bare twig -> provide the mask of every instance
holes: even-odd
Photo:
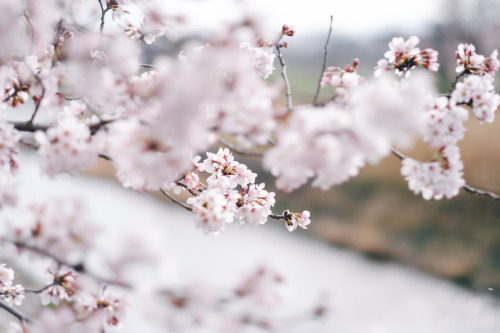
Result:
[[[45,87],[42,81],[39,76],[35,73],[33,73],[36,80],[42,87],[42,92],[40,98],[36,101],[35,102],[35,109],[29,121],[27,123],[31,125],[33,123],[34,119],[37,114],[45,94]]]
[[[27,317],[18,311],[4,303],[3,301],[0,301],[0,307],[18,319],[22,324],[27,323],[31,323],[34,321],[33,320]]]
[[[187,190],[191,195],[196,196],[200,194],[195,191],[189,188],[188,188],[187,184],[186,184],[180,180],[179,180],[175,182],[175,184]]]
[[[106,279],[98,276],[88,271],[82,263],[72,264],[65,261],[61,259],[44,249],[21,242],[12,241],[7,239],[2,238],[0,241],[12,244],[18,248],[30,251],[51,259],[55,261],[59,265],[68,267],[95,280],[103,283],[117,286],[129,289],[132,289],[132,287],[124,282]]]
[[[394,155],[400,159],[401,160],[405,160],[403,159],[408,158],[400,152],[394,149],[391,150],[391,151],[393,155]]]
[[[232,144],[220,138],[218,138],[219,143],[220,143],[228,148],[235,153],[241,155],[251,157],[256,157],[260,158],[263,157],[264,154],[259,152],[255,152],[245,151],[238,148]]]
[[[467,74],[468,74],[467,71],[464,70],[463,72],[457,75],[451,85],[451,87],[448,95],[451,95],[452,93],[455,89],[458,82],[460,78]]]
[[[12,122],[8,122],[13,125],[16,129],[17,130],[23,132],[32,132],[41,131],[46,132],[49,128],[53,126],[54,125],[41,125],[39,124],[35,125],[31,122],[20,122],[10,121]],[[102,121],[93,125],[89,126],[90,131],[92,135],[96,133],[102,128],[106,125],[114,121],[112,120],[102,120]]]
[[[105,22],[105,15],[110,9],[110,7],[108,5],[105,9],[102,3],[102,0],[98,0],[101,10],[101,17],[100,32],[102,36]]]
[[[314,96],[312,104],[316,106],[317,104],[317,100],[320,92],[323,73],[325,72],[326,66],[327,56],[328,46],[333,28],[333,15],[331,15],[330,18],[330,25],[328,34],[326,42],[324,48],[324,55],[322,67],[318,84],[316,92]]]
[[[277,220],[285,219],[285,218],[284,214],[279,215],[277,214],[270,214],[269,217],[274,219]]]
[[[467,192],[473,194],[477,196],[482,196],[491,198],[497,201],[500,201],[500,196],[497,195],[491,192],[483,191],[472,187],[467,184],[461,187]]]
[[[275,47],[277,51],[279,61],[282,68],[282,69],[281,73],[285,84],[286,92],[287,103],[287,107],[289,110],[293,107],[292,104],[291,90],[289,81],[287,76],[286,67],[286,63],[283,57],[281,50],[282,44],[281,46],[280,41],[276,42]]]
[[[466,184],[461,187],[467,192],[478,196],[488,197],[500,202],[500,196],[494,193],[481,190],[477,189]],[[399,158],[401,160],[408,158],[408,157],[398,151],[394,149],[392,149],[392,154]]]
[[[179,205],[189,211],[192,211],[192,207],[184,203],[183,203],[170,195],[168,192],[163,189],[160,189],[161,192],[173,202]]]
[[[24,12],[23,16],[24,16],[28,24],[30,35],[30,41],[29,54],[32,54],[33,42],[35,38],[35,30],[31,20],[29,16],[27,2],[26,4],[26,0],[24,0]]]

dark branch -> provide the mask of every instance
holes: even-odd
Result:
[[[259,152],[251,152],[242,150],[236,147],[232,144],[220,138],[218,138],[219,143],[220,143],[228,148],[235,153],[241,155],[251,157],[256,157],[260,158],[263,157],[264,154]]]
[[[285,219],[285,218],[284,214],[280,215],[276,214],[270,214],[269,217],[274,219],[277,220]]]
[[[189,188],[188,188],[187,184],[186,184],[180,180],[179,180],[175,182],[175,184],[187,190],[191,194],[194,196],[198,196],[196,195],[200,194],[195,191]]]
[[[0,301],[0,307],[18,319],[22,324],[27,323],[31,323],[34,321],[33,320],[27,317],[18,311],[4,303],[3,301]]]
[[[324,48],[324,55],[322,67],[318,84],[316,92],[314,96],[312,104],[316,106],[318,104],[317,101],[320,92],[323,73],[325,72],[326,66],[327,56],[328,46],[333,28],[333,15],[331,15],[330,18],[330,25],[328,34],[326,42]]]
[[[173,202],[179,205],[189,211],[192,211],[192,207],[184,203],[183,203],[170,195],[168,192],[162,189],[160,189],[161,192]]]
[[[286,92],[287,104],[287,108],[290,110],[292,107],[292,101],[290,84],[287,76],[286,69],[286,64],[281,51],[282,46],[278,40],[275,45],[276,51],[277,49],[278,57],[279,61],[282,68],[281,74],[283,78],[285,84]]]
[[[34,74],[34,76],[36,80],[42,87],[42,91],[41,95],[39,99],[35,101],[35,109],[29,121],[28,120],[28,124],[32,124],[36,115],[37,115],[39,109],[42,101],[44,97],[45,93],[45,88],[43,83],[39,76],[36,74]]]
[[[451,85],[451,87],[448,95],[451,95],[452,93],[455,89],[458,82],[460,78],[467,74],[467,71],[464,70],[463,72],[457,75]]]
[[[24,249],[52,259],[59,265],[68,267],[79,273],[83,274],[95,280],[103,283],[117,286],[129,289],[133,288],[124,282],[111,280],[97,276],[90,272],[86,270],[84,265],[81,263],[71,264],[63,260],[52,254],[46,250],[41,248],[20,242],[17,242],[6,239],[0,239],[0,241],[5,242],[12,244],[18,248]]]
[[[473,194],[477,196],[482,196],[491,198],[497,201],[500,201],[500,196],[497,195],[491,192],[488,192],[477,189],[467,185],[467,184],[461,187],[467,192]]]
[[[102,35],[104,27],[105,21],[105,15],[110,8],[108,5],[105,9],[102,3],[102,0],[98,0],[101,10],[101,18],[100,31],[101,35]]]
[[[53,126],[54,125],[39,125],[41,124],[34,125],[31,121],[25,122],[20,122],[10,121],[12,122],[8,122],[13,125],[18,131],[25,132],[30,132],[41,131],[46,132],[49,128]],[[112,120],[102,120],[102,121],[96,124],[89,126],[90,131],[92,135],[93,135],[106,125],[114,121]]]

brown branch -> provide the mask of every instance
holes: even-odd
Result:
[[[462,186],[462,189],[469,193],[473,194],[477,196],[488,197],[493,199],[497,201],[500,201],[500,196],[494,193],[481,190],[477,189],[466,184]],[[401,160],[408,158],[408,157],[398,151],[394,149],[391,150],[392,154],[399,158]]]
[[[455,89],[459,79],[465,75],[468,74],[466,70],[464,70],[464,71],[457,75],[451,85],[449,92],[450,97],[452,93]]]
[[[33,323],[33,320],[27,317],[20,312],[9,306],[2,301],[0,301],[0,307],[18,319],[22,324],[27,323]]]
[[[497,201],[500,201],[500,196],[494,193],[481,190],[474,188],[466,184],[465,185],[461,187],[467,192],[473,194],[477,196],[482,196],[491,198]]]
[[[289,110],[293,107],[292,106],[291,87],[287,76],[286,67],[286,63],[284,59],[281,51],[282,45],[281,45],[279,40],[278,40],[275,45],[275,49],[276,48],[279,61],[282,68],[281,74],[283,78],[285,84],[286,92],[287,103],[287,107]]]
[[[39,76],[35,73],[33,73],[36,80],[42,87],[42,92],[40,98],[36,101],[35,102],[35,109],[29,121],[28,120],[28,124],[32,124],[36,115],[37,115],[39,109],[42,101],[44,97],[45,93],[45,87],[42,81]]]
[[[270,214],[268,217],[272,218],[278,221],[278,220],[285,219],[286,219],[284,215],[284,214],[279,215],[277,214]]]
[[[132,289],[132,286],[123,282],[119,281],[111,280],[104,278],[98,276],[86,270],[86,269],[83,263],[72,264],[63,260],[52,254],[46,250],[41,248],[21,242],[12,241],[7,239],[1,238],[0,241],[9,243],[21,249],[27,250],[52,259],[59,265],[68,267],[79,273],[83,274],[95,280],[103,283],[117,286],[129,289]]]
[[[193,190],[189,188],[188,188],[187,184],[186,184],[180,180],[179,180],[175,182],[175,184],[185,189],[191,194],[194,196],[196,196],[200,193],[198,193]]]
[[[312,104],[317,107],[317,101],[320,91],[322,78],[326,68],[327,55],[329,40],[330,42],[331,35],[333,28],[333,15],[331,15],[330,18],[330,25],[328,34],[324,48],[324,55],[322,67],[318,84],[316,92],[314,96]]]
[[[179,205],[189,211],[192,211],[192,207],[184,203],[183,203],[170,195],[168,192],[163,189],[160,189],[161,192],[173,202]]]
[[[218,138],[219,143],[220,143],[225,146],[236,154],[251,157],[256,157],[260,158],[264,156],[264,154],[259,152],[255,152],[245,151],[238,148],[232,144],[220,138]]]
[[[102,0],[98,0],[101,10],[101,15],[100,32],[101,36],[103,33],[104,26],[105,22],[105,15],[110,9],[110,7],[108,5],[106,9],[105,9],[102,3]]]
[[[41,125],[39,124],[35,125],[31,122],[30,121],[26,122],[22,122],[10,121],[9,123],[13,125],[16,129],[17,130],[23,132],[32,132],[41,131],[45,132],[54,125]],[[90,131],[92,135],[96,134],[100,129],[104,127],[108,124],[114,121],[112,120],[103,120],[98,123],[90,126],[89,127]]]

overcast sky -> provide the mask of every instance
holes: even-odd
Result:
[[[390,30],[402,34],[418,34],[431,24],[437,21],[441,1],[437,0],[404,1],[398,0],[254,0],[247,0],[246,2],[251,4],[260,10],[265,10],[272,20],[279,27],[284,23],[295,26],[297,33],[321,32],[328,30],[330,14],[334,16],[334,32],[354,36],[369,36]],[[236,0],[216,0],[212,1],[191,1],[192,8],[191,13],[195,15],[200,22],[208,22],[233,15],[231,9]]]

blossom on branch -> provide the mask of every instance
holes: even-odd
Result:
[[[432,49],[428,48],[422,51],[416,47],[420,40],[417,36],[412,36],[406,41],[401,37],[394,37],[389,44],[389,50],[384,55],[385,59],[379,60],[376,67],[375,76],[380,76],[382,72],[394,69],[396,74],[400,76],[404,74],[407,78],[409,76],[413,68],[420,66],[430,71],[437,71],[439,67],[437,60],[438,56],[438,52]]]

